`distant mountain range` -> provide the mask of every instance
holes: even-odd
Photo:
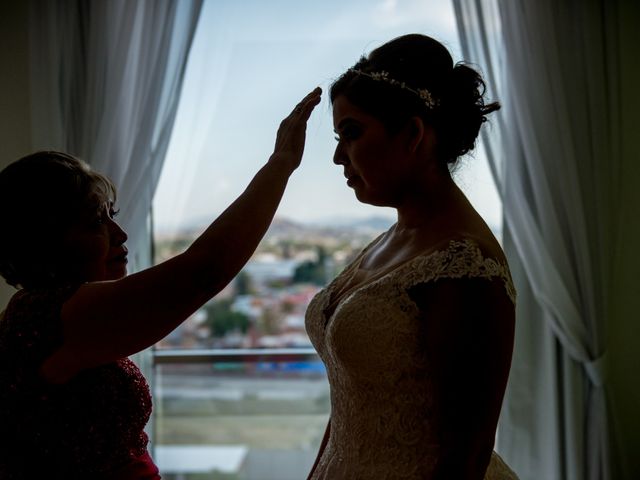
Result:
[[[307,236],[315,234],[323,236],[332,234],[342,236],[346,234],[363,235],[377,234],[386,230],[394,223],[393,219],[386,217],[376,216],[358,218],[340,217],[310,222],[299,222],[286,218],[280,217],[276,217],[271,224],[267,232],[266,236],[284,236],[292,238]]]
[[[305,222],[305,225],[336,228],[369,228],[379,230],[385,230],[395,223],[396,220],[390,217],[383,216],[358,217],[334,217],[311,222]]]
[[[311,222],[300,222],[284,217],[275,217],[266,235],[289,236],[295,237],[303,234],[307,235],[311,233],[326,234],[331,232],[344,233],[351,232],[361,234],[375,233],[385,231],[396,221],[392,218],[383,216],[357,217],[331,217]],[[207,219],[200,222],[195,221],[175,231],[161,228],[156,228],[156,237],[171,236],[196,236],[205,229],[211,219]]]
[[[284,217],[276,217],[269,228],[266,237],[273,236],[295,238],[306,237],[315,235],[324,236],[334,236],[344,238],[345,235],[363,235],[367,236],[376,235],[388,229],[395,223],[395,219],[385,216],[354,217],[342,216],[336,216],[310,222],[300,222]],[[194,222],[189,226],[185,226],[175,232],[164,229],[156,229],[155,235],[156,239],[166,238],[187,237],[193,238],[201,233],[207,227],[209,219],[205,222]],[[501,227],[491,226],[494,233],[501,239]]]

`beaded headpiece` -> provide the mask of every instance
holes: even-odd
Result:
[[[376,81],[381,81],[408,91],[418,96],[425,104],[430,111],[439,105],[440,101],[432,95],[430,91],[426,89],[415,89],[410,87],[403,81],[399,81],[389,77],[389,73],[385,71],[373,72],[367,72],[357,69],[351,68],[350,71],[354,73],[368,77]]]

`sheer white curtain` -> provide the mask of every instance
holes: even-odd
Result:
[[[203,0],[120,0],[98,1],[74,0],[31,0],[30,7],[32,102],[32,136],[34,149],[59,149],[81,157],[99,171],[108,175],[117,185],[121,212],[120,221],[129,234],[134,269],[144,267],[149,261],[150,240],[147,220],[153,195],[161,170],[176,112],[187,58]]]
[[[541,0],[534,2],[513,2],[509,0],[453,0],[465,58],[479,65],[492,89],[489,93],[503,103],[503,109],[485,138],[504,205],[505,246],[519,291],[515,350],[512,371],[502,414],[497,447],[523,480],[593,480],[610,478],[608,418],[605,370],[605,330],[608,295],[612,287],[611,269],[616,247],[615,209],[618,204],[620,152],[619,122],[619,69],[617,64],[616,1]]]

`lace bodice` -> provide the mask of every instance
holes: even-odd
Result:
[[[434,407],[430,393],[429,368],[426,352],[420,339],[419,310],[409,295],[410,287],[444,278],[478,277],[491,280],[500,279],[509,298],[515,303],[515,292],[506,263],[484,257],[477,243],[471,240],[451,241],[444,249],[416,257],[392,271],[346,294],[332,313],[328,312],[331,295],[357,268],[366,250],[326,288],[317,294],[310,304],[306,315],[306,328],[313,344],[326,367],[331,390],[331,427],[329,440],[312,478],[316,480],[367,479],[424,479],[434,467],[439,455],[438,440],[433,427]],[[485,480],[504,480],[517,478],[494,453]]]

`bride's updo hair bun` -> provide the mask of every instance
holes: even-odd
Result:
[[[453,64],[452,58],[446,47],[432,38],[421,34],[410,34],[396,38],[372,51],[368,56],[361,57],[359,61],[336,80],[329,91],[332,103],[339,95],[344,95],[351,103],[381,121],[390,133],[396,133],[407,124],[410,118],[417,115],[434,128],[437,138],[437,150],[439,159],[446,164],[454,164],[458,158],[473,149],[481,124],[487,120],[485,116],[501,107],[497,102],[485,104],[485,84],[478,72],[464,63]]]
[[[499,109],[500,105],[496,102],[485,104],[484,96],[486,87],[484,82],[478,71],[460,61],[452,70],[450,74],[450,79],[443,93],[441,108],[437,120],[439,140],[441,144],[441,153],[450,161],[462,156],[473,149],[481,126],[487,119],[488,114]]]

